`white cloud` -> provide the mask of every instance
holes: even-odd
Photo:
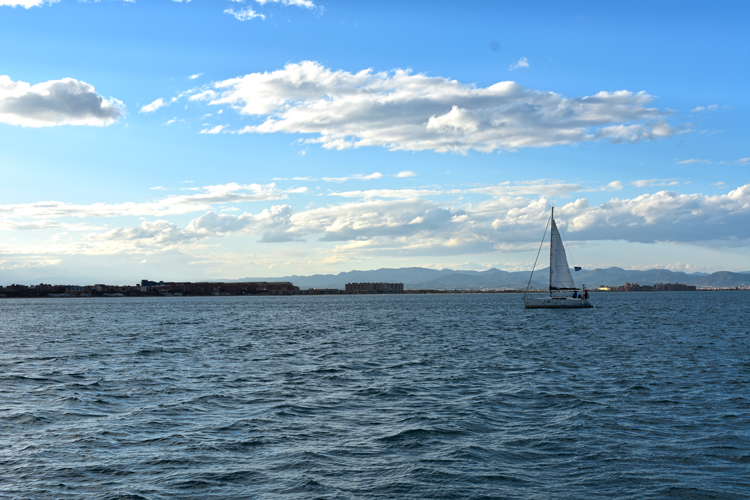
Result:
[[[395,177],[400,178],[402,178],[413,177],[417,175],[415,172],[409,171],[402,171],[402,172],[397,173]]]
[[[222,130],[226,128],[226,126],[224,125],[218,125],[209,129],[203,129],[199,132],[202,134],[217,134],[221,132]]]
[[[248,7],[236,11],[232,8],[224,10],[224,12],[233,16],[237,19],[241,21],[245,21],[253,19],[258,17],[265,20],[265,15],[256,12],[252,9]]]
[[[148,113],[153,112],[162,107],[166,104],[162,98],[159,98],[151,103],[142,107],[139,112],[142,113]]]
[[[202,76],[204,74],[202,73],[198,73],[190,76],[189,77],[190,80],[194,80]]]
[[[635,142],[668,137],[684,130],[670,126],[663,118],[670,112],[647,107],[652,98],[644,92],[633,93],[629,91],[601,92],[591,96],[568,98],[549,92],[529,90],[513,82],[500,82],[484,89],[452,80],[398,70],[380,73],[364,70],[357,73],[330,70],[316,62],[306,61],[273,72],[255,73],[219,82],[190,98],[208,100],[213,105],[229,104],[242,114],[260,118],[260,124],[247,126],[239,133],[299,133],[316,135],[305,142],[322,144],[324,148],[339,149],[366,146],[380,146],[395,150],[429,150],[464,153],[471,149],[487,152],[525,147],[544,147],[608,139],[612,142]]]
[[[58,228],[62,226],[58,222],[49,220],[42,220],[26,222],[18,222],[11,220],[0,220],[0,229],[5,230],[12,231],[35,230]]]
[[[632,199],[619,200],[615,198],[597,207],[587,207],[580,209],[567,205],[560,211],[568,217],[569,238],[584,239],[620,239],[639,242],[672,241],[693,242],[716,240],[747,240],[750,236],[750,183],[722,195],[706,196],[699,194],[680,194],[670,191],[662,191],[652,194],[645,194]]]
[[[310,0],[255,0],[258,4],[264,5],[267,3],[280,3],[284,5],[291,6],[296,6],[308,8],[313,8],[315,7],[314,3]]]
[[[197,235],[193,235],[181,230],[178,226],[165,220],[157,220],[152,222],[148,221],[144,221],[141,225],[133,228],[117,228],[98,235],[87,235],[88,239],[96,240],[123,241],[138,241],[142,244],[144,240],[149,240],[146,242],[150,247],[176,244],[188,242],[198,239],[202,239],[202,237]]]
[[[0,76],[0,122],[27,127],[38,127],[62,125],[80,125],[103,126],[111,124],[124,115],[124,106],[116,99],[107,100],[95,93],[94,87],[87,83],[70,78],[52,80],[34,85],[22,81],[14,82],[7,76]]]
[[[637,180],[630,183],[636,187],[659,186],[675,186],[680,185],[680,181],[673,179],[651,179],[647,180]]]
[[[28,9],[35,6],[40,6],[46,3],[50,4],[58,2],[60,0],[0,0],[0,6],[8,6],[15,7],[19,6]]]
[[[340,177],[323,177],[322,180],[328,182],[333,182],[340,183],[345,182],[349,180],[376,180],[382,178],[383,174],[379,172],[375,172],[371,174],[355,174],[350,176]]]
[[[278,205],[262,211],[256,215],[247,213],[238,216],[209,212],[190,222],[186,229],[186,233],[209,236],[222,236],[232,233],[248,233],[261,234],[261,242],[273,242],[296,241],[300,240],[299,236],[295,234],[291,221],[293,210],[289,205]]]
[[[513,71],[513,70],[521,68],[527,68],[530,66],[526,57],[521,57],[518,61],[510,65],[509,70]]]
[[[408,199],[425,196],[431,196],[441,194],[441,191],[431,190],[407,189],[379,189],[375,190],[337,192],[330,193],[330,195],[348,198],[358,198],[362,199],[379,198]]]
[[[577,185],[542,181],[530,181],[454,191],[408,190],[338,193],[332,195],[358,199],[321,207],[310,207],[297,211],[287,204],[279,204],[255,213],[229,214],[221,205],[234,202],[282,199],[303,189],[280,191],[273,186],[229,184],[203,187],[200,193],[183,196],[172,196],[147,203],[72,205],[50,202],[33,204],[0,206],[0,229],[17,231],[63,228],[79,232],[89,230],[84,236],[51,239],[35,247],[14,247],[14,252],[26,252],[30,255],[148,253],[215,246],[211,239],[242,235],[256,237],[262,242],[320,241],[339,242],[331,254],[338,259],[351,254],[363,259],[369,254],[398,255],[451,255],[522,251],[536,246],[549,213],[549,198],[538,193],[569,193]],[[569,241],[621,240],[646,243],[664,241],[717,245],[746,244],[750,239],[750,183],[721,195],[709,196],[661,191],[628,199],[613,198],[598,205],[579,197],[556,209],[559,225]],[[106,217],[115,215],[158,216],[158,220],[141,222],[135,227],[107,228],[67,224],[55,221],[55,217]],[[185,225],[176,224],[167,217],[199,211],[204,212]],[[461,196],[469,192],[486,195],[489,199],[478,203],[466,203]],[[0,243],[0,252],[9,247]],[[613,188],[611,183],[600,189]],[[651,185],[659,182],[643,181]]]
[[[714,105],[702,106],[698,106],[693,109],[692,112],[697,112],[709,110],[707,111],[713,111],[718,110],[718,105],[716,104],[712,104]]]
[[[85,217],[148,216],[162,216],[184,214],[209,210],[212,204],[263,201],[286,199],[290,192],[299,192],[307,188],[284,191],[277,189],[275,184],[248,184],[229,183],[194,188],[200,192],[195,194],[170,196],[153,201],[140,203],[130,202],[114,204],[98,203],[83,205],[52,201],[0,205],[0,216],[20,218]]]
[[[503,182],[493,185],[475,188],[455,190],[451,191],[455,194],[472,193],[484,194],[497,199],[505,199],[511,196],[518,196],[541,195],[547,197],[567,197],[575,192],[587,190],[600,190],[598,189],[590,189],[583,185],[574,183],[567,183],[560,181],[551,181],[547,179],[535,180],[537,181]]]
[[[692,164],[696,163],[705,164],[712,164],[711,160],[699,159],[687,159],[689,160],[684,160],[676,162],[679,164]]]
[[[535,241],[548,215],[547,198],[536,199],[494,200],[496,213],[490,214],[472,206],[452,207],[416,198],[394,200],[368,200],[309,210],[291,215],[285,230],[299,236],[323,232],[323,240],[340,241],[377,237],[419,236],[423,241],[441,241],[443,245],[464,245],[460,240],[464,238],[469,246],[487,249],[496,244]],[[557,209],[569,239],[603,240],[608,239],[646,242],[661,241],[683,241],[692,242],[719,239],[750,239],[750,185],[745,185],[724,195],[708,196],[697,194],[681,194],[665,191],[622,200],[614,198],[598,206],[590,206],[586,198],[580,198]]]
[[[603,127],[598,129],[595,134],[597,138],[609,138],[610,142],[615,143],[627,142],[632,143],[636,143],[642,141],[649,141],[672,136],[678,133],[683,133],[689,130],[683,126],[674,129],[664,120],[652,120],[645,124],[623,125],[619,125]]]

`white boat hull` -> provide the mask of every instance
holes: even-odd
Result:
[[[568,297],[558,297],[552,296],[550,297],[524,297],[524,304],[526,308],[589,308],[594,307],[588,299]]]

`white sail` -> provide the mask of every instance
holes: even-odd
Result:
[[[551,222],[550,259],[550,289],[575,289],[576,287],[570,272],[565,251],[563,245],[560,234],[553,218]]]

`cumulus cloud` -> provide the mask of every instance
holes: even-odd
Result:
[[[62,226],[58,222],[49,220],[44,220],[24,222],[18,222],[11,220],[0,220],[0,229],[13,231],[34,230],[58,228]]]
[[[300,236],[296,234],[291,222],[293,210],[289,205],[276,205],[257,214],[246,213],[238,216],[221,214],[211,211],[190,222],[186,229],[186,233],[207,236],[223,236],[233,233],[252,233],[261,235],[260,242],[274,242],[301,241]]]
[[[162,98],[159,98],[149,104],[144,106],[140,109],[140,113],[148,113],[153,112],[162,107],[166,104]]]
[[[669,137],[686,129],[673,127],[663,119],[670,112],[648,107],[653,98],[644,92],[603,91],[591,96],[567,98],[558,94],[527,89],[515,82],[500,82],[485,88],[439,77],[432,77],[404,70],[376,73],[368,69],[355,73],[329,70],[313,60],[287,65],[281,70],[251,74],[215,83],[190,99],[209,101],[213,105],[230,105],[240,113],[255,118],[259,123],[242,128],[239,133],[297,133],[314,135],[305,142],[318,143],[331,150],[367,146],[380,146],[395,150],[428,150],[464,153],[471,149],[487,152],[525,147],[544,147],[607,139],[613,142],[635,142]]]
[[[675,186],[680,185],[680,181],[673,179],[651,179],[647,180],[637,180],[630,183],[636,187],[659,186]]]
[[[370,200],[312,209],[293,214],[289,219],[296,234],[322,234],[322,241],[345,241],[365,238],[389,236],[411,236],[421,233],[434,231],[443,232],[442,225],[449,222],[453,216],[463,214],[463,210],[452,208],[445,208],[434,202],[418,198],[398,200]]]
[[[689,160],[684,160],[676,162],[679,164],[692,164],[696,163],[705,164],[712,164],[711,160],[701,159],[687,159]]]
[[[672,241],[695,242],[714,240],[747,240],[750,236],[750,183],[722,195],[706,196],[699,194],[679,194],[672,191],[663,191],[622,200],[615,198],[597,207],[576,207],[571,204],[562,207],[561,213],[568,217],[569,238],[582,239],[621,239],[638,242]]]
[[[69,229],[73,232],[89,231],[82,237],[67,236],[64,240],[49,240],[45,251],[59,253],[149,253],[215,245],[215,239],[242,236],[268,243],[306,241],[335,242],[341,252],[457,255],[461,254],[524,250],[538,243],[541,230],[548,219],[550,199],[569,201],[556,209],[559,227],[565,232],[567,240],[621,240],[646,243],[661,241],[732,245],[750,242],[750,184],[713,196],[664,190],[630,198],[608,197],[594,203],[584,195],[596,191],[599,200],[605,192],[622,190],[622,182],[615,181],[597,187],[546,179],[451,189],[379,189],[356,191],[328,192],[326,207],[315,203],[299,209],[283,201],[254,211],[240,211],[241,205],[226,207],[232,203],[285,200],[294,194],[306,193],[308,188],[280,189],[274,184],[226,184],[187,189],[189,194],[169,196],[141,203],[75,205],[58,202],[0,205],[0,229],[14,231]],[[157,219],[140,221],[137,226],[116,228],[66,223],[65,217],[92,218],[131,216]],[[671,186],[677,181],[670,179],[645,179],[631,182],[635,187]],[[171,216],[195,214],[190,222],[176,222]]]
[[[545,197],[567,197],[575,192],[587,190],[593,190],[581,184],[573,183],[567,183],[560,181],[553,181],[546,179],[541,180],[513,182],[507,181],[492,185],[475,188],[455,190],[451,192],[455,194],[472,193],[484,194],[498,199],[502,199],[511,196],[541,195]]]
[[[267,3],[280,3],[284,5],[291,6],[297,6],[301,7],[310,8],[310,9],[315,7],[314,3],[310,0],[254,0],[264,6]]]
[[[576,191],[608,190],[622,187],[618,181],[599,188],[549,181],[528,181],[457,190],[377,190],[330,193],[331,196],[350,198],[355,201],[295,211],[288,205],[277,205],[258,213],[226,214],[218,212],[214,205],[239,202],[281,200],[293,193],[305,193],[306,187],[280,191],[273,185],[241,185],[235,183],[203,187],[195,194],[172,196],[145,203],[75,205],[55,202],[0,206],[2,229],[16,231],[62,227],[83,230],[54,221],[56,217],[158,216],[159,220],[131,228],[112,229],[95,237],[101,240],[152,240],[157,243],[176,244],[237,233],[261,235],[261,241],[295,241],[317,234],[325,240],[336,241],[416,235],[434,242],[465,237],[477,242],[516,244],[538,239],[539,227],[546,221],[550,196],[567,196]],[[605,239],[624,239],[632,241],[701,241],[712,239],[747,239],[750,235],[750,185],[744,185],[723,195],[709,196],[662,191],[629,199],[613,198],[598,206],[592,206],[586,198],[576,198],[557,209],[561,227],[567,228],[569,238],[598,240]],[[205,213],[181,229],[163,217],[199,211]],[[653,179],[633,182],[637,186],[672,185],[672,180]],[[476,203],[460,202],[465,194],[485,195],[489,199]],[[446,200],[451,194],[454,201],[435,201],[427,198]]]
[[[355,174],[350,176],[340,177],[325,177],[321,180],[328,182],[332,182],[341,183],[350,180],[374,180],[382,178],[383,174],[379,172],[375,172],[371,174]]]
[[[409,171],[402,171],[395,175],[397,176],[394,177],[401,178],[413,177],[417,175],[415,172]]]
[[[224,13],[230,14],[240,21],[244,21],[251,20],[258,17],[265,20],[265,15],[258,13],[251,8],[247,7],[236,11],[232,8],[224,10]]]
[[[509,70],[513,71],[513,70],[521,68],[527,68],[530,66],[526,57],[521,57],[518,61],[510,65]]]
[[[279,205],[258,214],[227,215],[210,212],[192,221],[184,230],[190,238],[236,233],[259,234],[262,241],[291,241],[317,234],[322,241],[383,242],[385,237],[405,248],[431,248],[441,246],[458,251],[491,251],[501,245],[512,245],[536,241],[549,213],[547,198],[506,198],[493,200],[493,213],[473,205],[451,206],[417,197],[391,200],[366,200],[295,212],[289,205]],[[678,194],[667,190],[628,199],[614,198],[598,206],[591,206],[586,198],[579,198],[557,209],[561,225],[569,240],[596,240],[617,239],[640,242],[670,241],[693,242],[722,239],[727,240],[747,240],[750,236],[750,184],[722,195]]]
[[[694,112],[707,111],[713,111],[718,110],[718,105],[716,104],[712,104],[714,105],[703,106],[699,106],[695,107],[692,111]]]
[[[88,239],[123,241],[139,241],[148,240],[149,245],[161,246],[165,244],[172,245],[192,241],[202,237],[190,234],[167,220],[157,220],[155,221],[145,221],[139,226],[131,228],[117,228],[98,235],[88,235]]]
[[[683,125],[676,128],[671,127],[665,120],[649,120],[645,124],[619,125],[603,127],[599,128],[595,133],[595,137],[600,138],[608,138],[613,144],[624,142],[635,143],[643,141],[648,141],[670,137],[676,134],[688,131],[687,127]]]
[[[35,6],[40,6],[46,3],[50,4],[58,2],[60,0],[0,0],[0,6],[8,6],[15,7],[19,6],[28,9]]]
[[[227,127],[224,125],[218,125],[211,128],[202,129],[200,132],[202,134],[217,134],[219,133]]]
[[[62,125],[80,125],[103,126],[115,123],[124,113],[124,107],[121,102],[115,99],[107,100],[97,94],[93,86],[87,83],[70,78],[48,81],[34,85],[24,82],[11,80],[9,76],[4,75],[0,77],[0,122],[27,127],[38,127]]]
[[[329,193],[333,196],[338,196],[348,198],[358,198],[362,199],[379,198],[406,199],[425,196],[432,196],[440,194],[442,191],[418,189],[379,189],[375,190],[366,190],[339,192]]]

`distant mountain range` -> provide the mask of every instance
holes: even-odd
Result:
[[[289,281],[302,289],[317,288],[345,289],[345,283],[364,282],[380,282],[403,283],[405,289],[419,290],[515,289],[525,289],[529,280],[529,271],[508,272],[492,268],[485,271],[456,271],[447,269],[439,270],[415,267],[410,268],[390,269],[386,268],[369,271],[353,271],[336,274],[318,274],[310,276],[290,276],[270,278],[246,278],[226,281]],[[725,287],[750,286],[750,272],[739,273],[723,271],[710,274],[675,272],[663,269],[640,271],[612,267],[607,269],[583,270],[575,274],[577,283],[584,283],[591,289],[604,285],[621,285],[627,282],[645,285],[652,285],[656,283],[679,283],[704,287]],[[531,288],[544,289],[548,287],[548,267],[535,271],[531,284]]]

